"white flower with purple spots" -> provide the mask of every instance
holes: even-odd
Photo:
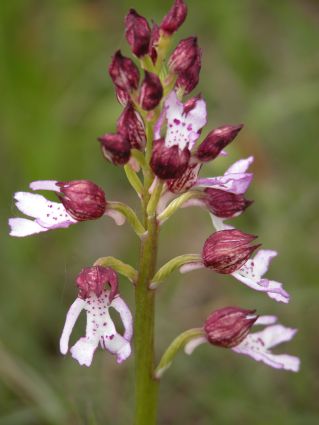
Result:
[[[271,260],[277,256],[277,252],[272,250],[264,250],[260,249],[253,259],[249,259],[240,269],[232,273],[232,274],[236,279],[253,289],[259,291],[266,292],[269,297],[279,302],[288,303],[290,298],[289,294],[282,288],[282,283],[275,281],[263,278],[263,275],[267,272]]]
[[[199,98],[194,99],[193,107],[188,110],[183,103],[179,101],[174,90],[166,98],[164,109],[165,111],[167,123],[167,129],[165,139],[165,146],[170,147],[177,144],[182,151],[186,147],[191,150],[200,135],[200,130],[206,125],[207,119],[206,104],[204,100]]]
[[[85,337],[80,338],[70,350],[72,357],[78,361],[80,365],[90,366],[93,358],[94,353],[98,346],[108,351],[116,356],[117,363],[121,363],[129,357],[131,353],[131,347],[130,343],[133,333],[133,321],[131,313],[127,305],[117,294],[110,303],[109,297],[110,291],[104,289],[99,297],[94,292],[90,292],[89,296],[85,299],[78,297],[71,306],[67,314],[65,323],[60,342],[60,350],[63,355],[67,354],[69,347],[69,339],[75,324],[82,310],[86,311],[87,318],[86,333]],[[118,333],[112,320],[109,313],[109,308],[113,308],[119,313],[125,329],[123,336]]]
[[[16,192],[14,196],[17,208],[24,214],[34,219],[20,218],[9,218],[10,236],[23,237],[59,228],[66,228],[81,221],[99,218],[101,215],[109,215],[115,220],[117,224],[123,224],[123,216],[115,211],[108,210],[103,191],[95,184],[86,180],[63,182],[50,180],[46,181],[35,181],[30,184],[31,190],[42,190],[55,191],[62,202],[55,202],[48,200],[43,196],[38,194],[27,192]]]
[[[261,361],[267,365],[277,369],[282,369],[295,372],[299,371],[300,363],[300,359],[297,357],[285,354],[273,354],[270,349],[280,344],[280,343],[290,341],[298,330],[283,326],[279,324],[275,324],[278,319],[274,316],[261,316],[256,321],[254,325],[264,325],[268,326],[262,331],[248,334],[243,341],[231,349],[233,351],[237,353],[246,355],[257,361]],[[199,336],[188,342],[185,346],[185,353],[191,355],[195,348],[204,343],[208,343],[208,340],[206,336]]]

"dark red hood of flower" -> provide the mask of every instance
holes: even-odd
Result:
[[[151,35],[151,30],[147,21],[144,17],[138,14],[134,9],[131,9],[125,19],[125,35],[133,53],[138,57],[141,57],[148,54]]]
[[[180,26],[182,25],[186,18],[187,14],[187,7],[183,0],[175,0],[174,4],[165,17],[164,17],[162,22],[160,26],[161,30],[170,35],[177,31]]]
[[[76,283],[79,290],[79,298],[86,299],[92,291],[98,298],[102,293],[107,283],[111,289],[109,296],[109,300],[112,301],[114,297],[118,294],[118,278],[116,272],[111,268],[104,267],[100,266],[93,266],[82,269],[76,279]]]
[[[189,68],[195,61],[198,55],[198,51],[197,38],[195,37],[190,37],[180,41],[170,57],[168,63],[169,69],[176,74],[180,74],[187,71]]]
[[[145,129],[143,121],[139,113],[135,110],[133,105],[130,103],[128,103],[119,118],[117,124],[117,129],[118,133],[122,134],[126,138],[127,138],[132,148],[135,148],[140,150],[144,148],[146,141]]]
[[[111,162],[116,165],[124,165],[129,161],[130,157],[131,149],[131,145],[129,141],[125,135],[118,133],[116,134],[106,134],[98,139],[101,143],[102,152],[105,158]]]
[[[109,67],[109,74],[115,86],[120,89],[128,93],[138,88],[139,80],[139,70],[131,59],[124,57],[121,53],[119,49],[114,55],[111,63]]]
[[[234,126],[228,125],[222,126],[211,131],[204,140],[199,147],[196,154],[197,158],[202,162],[206,162],[212,160],[217,157],[222,150],[230,143],[233,141],[239,132],[243,128],[243,124]]]
[[[255,310],[249,310],[236,307],[226,307],[217,310],[210,315],[205,322],[204,329],[207,338],[210,343],[221,347],[230,348],[237,346],[245,339],[258,317],[255,313]]]
[[[238,195],[218,189],[210,188],[206,188],[204,191],[205,195],[204,200],[208,208],[215,216],[223,218],[229,218],[238,215],[243,212],[246,208],[250,206],[253,202],[245,199],[244,195]]]
[[[80,221],[92,220],[100,217],[105,213],[106,205],[106,200],[104,191],[94,183],[88,180],[73,180],[75,181],[61,182],[56,183],[60,188],[61,192],[57,195],[67,211],[75,220]]]
[[[166,184],[169,190],[170,191],[174,193],[180,193],[185,192],[195,185],[200,170],[201,164],[195,163],[192,164],[190,163],[182,175],[178,178],[166,181]]]
[[[174,179],[180,177],[184,173],[187,168],[189,162],[190,156],[190,151],[186,148],[182,150],[179,149],[178,144],[168,148],[165,144],[164,139],[160,139],[154,142],[153,150],[150,164],[152,169],[157,176],[161,179],[165,180],[170,179]]]
[[[203,262],[206,267],[212,269],[217,272],[223,274],[230,274],[234,272],[244,265],[252,254],[260,245],[255,245],[251,246],[250,244],[256,237],[256,236],[244,233],[236,229],[232,229],[228,230],[224,230],[213,233],[205,242],[202,253]]]
[[[155,109],[161,101],[163,94],[163,88],[161,82],[159,78],[155,73],[145,72],[145,77],[140,90],[139,103],[143,109],[149,111]]]

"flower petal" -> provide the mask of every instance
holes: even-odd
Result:
[[[23,237],[44,232],[46,232],[48,229],[41,226],[37,223],[34,221],[28,219],[20,218],[10,218],[9,221],[9,225],[11,229],[9,234],[11,235],[9,236],[19,237]]]
[[[68,351],[68,349],[69,339],[76,321],[77,321],[78,318],[86,303],[85,300],[81,299],[82,298],[77,298],[73,303],[70,308],[67,314],[64,327],[62,333],[60,340],[60,352],[65,355]]]
[[[288,303],[290,297],[288,293],[282,288],[282,284],[278,282],[272,281],[265,279],[258,280],[251,277],[243,276],[240,271],[241,269],[231,274],[236,278],[236,279],[253,289],[259,291],[266,292],[269,297],[274,299],[279,302]]]
[[[262,249],[258,251],[253,260],[249,260],[245,265],[247,269],[251,268],[252,269],[254,274],[260,277],[261,277],[268,271],[269,265],[272,259],[278,255],[277,251],[271,250],[264,250]]]
[[[95,335],[90,338],[86,337],[80,338],[77,342],[70,350],[72,357],[78,361],[80,365],[84,365],[88,367],[91,365],[94,353],[99,344],[99,340],[98,336]]]
[[[29,187],[33,190],[46,190],[51,191],[60,192],[60,187],[56,184],[59,182],[52,180],[38,180],[40,181],[35,181],[30,183]]]
[[[248,335],[242,343],[231,349],[238,353],[250,356],[257,361],[261,361],[274,368],[289,370],[296,372],[299,370],[300,361],[297,357],[284,354],[282,355],[273,354],[267,349],[282,342],[290,340],[294,335],[296,331],[295,329],[286,328],[280,325],[273,325],[275,326],[270,326],[263,331]]]
[[[196,186],[201,187],[210,187],[222,190],[236,194],[244,194],[247,190],[252,180],[253,176],[251,173],[245,173],[241,174],[240,173],[236,174],[229,174],[227,175],[208,178],[202,178],[197,180]]]
[[[115,354],[117,358],[117,363],[121,363],[129,357],[131,353],[131,347],[129,342],[122,336],[116,333],[109,336],[110,337],[105,337],[105,336],[101,338],[101,346],[113,354]]]
[[[277,319],[277,317],[276,316],[266,315],[264,316],[259,316],[257,320],[255,321],[254,325],[268,325],[276,323]]]
[[[53,202],[49,201],[41,195],[27,192],[15,192],[16,206],[20,211],[27,215],[35,218],[37,223],[48,229],[59,228],[65,228],[76,222],[78,222],[69,215],[61,203]]]
[[[254,161],[254,157],[252,156],[249,157],[244,159],[241,159],[237,161],[229,167],[225,173],[225,175],[231,174],[244,173],[246,172],[249,167],[253,162]]]
[[[167,123],[167,131],[165,141],[166,146],[170,147],[177,144],[182,151],[186,146],[191,150],[194,144],[199,137],[199,130],[206,124],[207,120],[206,104],[203,99],[196,99],[194,106],[191,110],[186,113],[184,111],[184,107],[183,103],[179,101],[175,92],[173,90],[167,97],[165,102]]]
[[[132,315],[127,305],[123,300],[121,297],[117,296],[113,300],[110,306],[114,308],[120,315],[125,329],[124,338],[128,341],[130,341],[132,337],[133,333],[133,320]]]
[[[268,326],[263,330],[259,332],[253,334],[257,339],[262,341],[264,346],[268,349],[280,344],[280,343],[289,341],[293,338],[297,331],[297,329],[291,328],[286,327],[279,324]]]

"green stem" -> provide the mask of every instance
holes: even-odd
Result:
[[[144,218],[144,226],[147,232],[145,236],[141,240],[140,259],[137,282],[135,292],[135,313],[134,330],[135,352],[135,425],[156,425],[157,407],[158,382],[154,376],[154,369],[155,365],[154,354],[154,332],[155,310],[155,291],[150,290],[149,286],[151,279],[155,272],[156,266],[158,238],[158,225],[156,215],[148,216],[147,209],[151,197],[149,191],[154,178],[152,171],[149,165],[152,150],[153,138],[153,130],[151,122],[146,122],[146,129],[147,141],[146,145],[145,166],[143,170],[144,178],[144,186],[143,190],[142,203]]]
[[[109,208],[119,212],[125,217],[135,232],[139,237],[143,237],[145,235],[146,231],[145,229],[139,220],[134,210],[127,205],[121,202],[110,201],[109,200],[108,205]]]

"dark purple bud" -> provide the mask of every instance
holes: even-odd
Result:
[[[92,220],[101,217],[105,212],[107,204],[104,191],[94,183],[88,180],[73,180],[75,181],[59,182],[57,184],[60,188],[60,193],[57,195],[67,211],[75,220],[80,221]]]
[[[198,159],[202,162],[206,162],[212,160],[217,157],[222,150],[230,143],[233,141],[239,132],[243,128],[243,124],[234,126],[228,125],[222,126],[211,131],[200,145],[197,151],[196,155]]]
[[[190,37],[180,41],[170,57],[168,64],[170,71],[175,73],[180,74],[187,71],[190,66],[194,63],[198,55],[199,49],[197,43],[197,37]]]
[[[116,134],[107,134],[97,139],[101,142],[102,152],[105,158],[111,162],[116,165],[123,165],[127,163],[130,159],[130,155],[131,145],[128,139],[122,134],[118,133]]]
[[[251,246],[250,244],[256,237],[256,236],[244,233],[236,229],[231,229],[229,230],[224,230],[213,233],[205,242],[202,253],[203,262],[206,267],[212,269],[217,272],[223,274],[230,274],[241,268],[246,263],[250,256],[261,244]]]
[[[215,216],[223,218],[230,218],[236,216],[240,214],[248,207],[254,202],[252,201],[245,199],[244,195],[240,194],[239,195],[229,192],[224,191],[219,189],[209,188],[204,189],[204,201],[209,209]]]
[[[137,57],[141,57],[148,54],[151,35],[151,30],[147,21],[144,17],[138,14],[134,9],[131,9],[125,19],[125,32],[126,38],[130,46],[132,51]]]
[[[146,137],[144,124],[140,114],[136,111],[131,103],[128,103],[119,118],[117,124],[117,131],[125,137],[129,141],[131,148],[139,149],[140,150],[144,148],[146,141]]]
[[[178,144],[170,147],[166,147],[164,139],[159,139],[154,142],[152,156],[150,164],[152,169],[157,176],[161,179],[165,180],[170,179],[174,179],[180,177],[184,173],[187,168],[189,162],[190,156],[190,152],[186,147],[182,150],[179,149]]]
[[[189,94],[197,85],[199,81],[199,77],[201,68],[201,50],[198,48],[197,56],[193,64],[184,72],[179,74],[176,82],[176,86],[183,89],[185,95]]]
[[[162,22],[160,26],[161,30],[170,35],[177,31],[180,26],[182,25],[186,18],[187,14],[187,7],[183,0],[175,0],[174,4],[166,16],[164,17]]]
[[[187,100],[184,104],[183,113],[186,115],[193,110],[196,106],[198,101],[202,99],[202,97],[200,93],[199,95],[198,95]]]
[[[187,168],[183,174],[178,178],[170,180],[167,180],[166,184],[169,190],[170,191],[174,193],[181,193],[185,192],[195,185],[201,166],[201,164],[195,163],[191,164],[189,164]]]
[[[156,74],[145,71],[145,77],[140,90],[139,103],[143,109],[149,111],[155,109],[161,101],[163,94],[163,88],[159,78]]]
[[[232,348],[240,344],[245,339],[258,317],[255,313],[255,310],[249,310],[236,307],[226,307],[217,310],[211,314],[206,320],[204,327],[207,339],[211,344],[227,348]]]
[[[158,43],[160,36],[160,31],[158,25],[155,23],[153,23],[153,26],[151,31],[151,35],[149,49],[149,55],[150,55],[153,62],[155,65],[157,58],[157,49]]]
[[[139,82],[139,71],[138,69],[132,60],[122,55],[119,49],[113,57],[111,63],[109,67],[109,73],[115,86],[120,89],[125,91],[127,93],[137,89]]]
[[[79,298],[86,299],[92,291],[98,298],[102,293],[106,284],[110,284],[109,285],[111,289],[109,295],[109,299],[111,302],[118,293],[118,278],[116,272],[111,268],[104,267],[100,266],[91,266],[83,269],[78,275],[76,279],[76,283],[79,290]]]

